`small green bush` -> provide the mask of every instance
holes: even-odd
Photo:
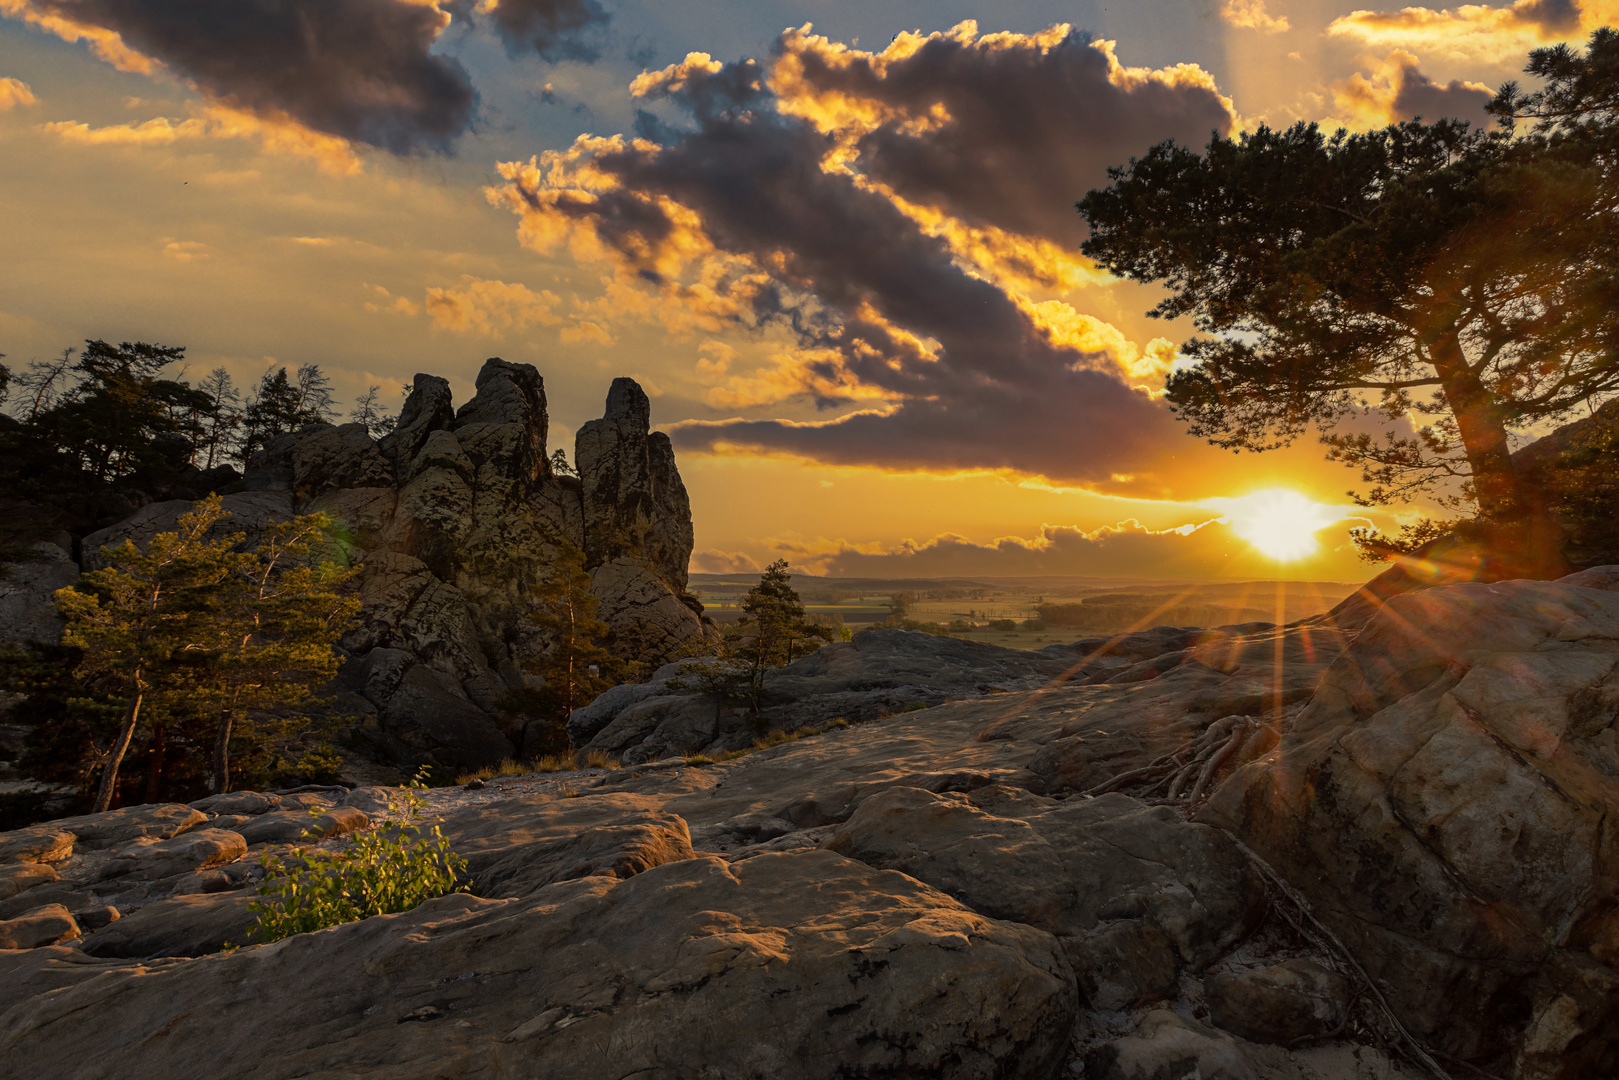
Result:
[[[310,848],[295,848],[289,861],[266,853],[261,862],[267,873],[248,909],[258,918],[251,933],[262,944],[372,916],[409,911],[428,899],[470,888],[457,882],[468,863],[453,852],[437,825],[426,831],[416,821],[420,815],[421,798],[413,792],[407,794],[412,822],[385,826],[353,836],[345,849],[333,852]]]

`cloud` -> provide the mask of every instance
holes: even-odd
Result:
[[[1271,577],[1277,573],[1277,565],[1263,558],[1223,520],[1213,519],[1164,530],[1151,530],[1132,518],[1114,525],[1088,530],[1076,527],[1044,525],[1036,538],[1006,537],[982,545],[960,536],[945,534],[922,543],[908,542],[887,550],[871,551],[845,546],[808,559],[823,574],[844,577],[1002,577],[1054,575],[1113,576],[1177,579],[1207,579],[1213,577]]]
[[[979,34],[970,20],[943,34],[901,34],[880,54],[851,48],[800,28],[784,33],[769,80],[784,113],[800,117],[847,146],[857,158],[850,165],[910,201],[937,208],[963,223],[1051,241],[1075,250],[1085,234],[1073,204],[1091,188],[1106,183],[1106,171],[1166,137],[1201,148],[1213,132],[1228,134],[1238,117],[1207,71],[1191,63],[1155,70],[1123,65],[1111,41],[1097,41],[1063,23],[1036,34]]]
[[[606,26],[610,15],[594,0],[483,0],[476,7],[477,13],[491,15],[496,29],[510,53],[530,51],[547,60],[593,60],[599,57],[600,49],[593,40],[593,32]]]
[[[534,325],[556,325],[562,320],[552,312],[559,299],[547,290],[536,293],[523,284],[483,279],[464,274],[457,286],[428,288],[422,307],[440,328],[498,339],[507,331],[522,330]]]
[[[1286,16],[1274,17],[1267,12],[1265,0],[1225,0],[1220,9],[1220,17],[1229,24],[1238,28],[1255,29],[1265,33],[1280,33],[1286,31],[1291,27]]]
[[[684,451],[763,453],[902,470],[1003,470],[1104,489],[1161,494],[1194,462],[1215,460],[1216,452],[1188,436],[1150,392],[1127,382],[1168,365],[1168,342],[1138,348],[1105,322],[1061,304],[1032,300],[964,265],[946,229],[925,227],[899,193],[865,173],[872,132],[921,142],[911,161],[934,160],[945,173],[957,162],[968,175],[923,193],[911,189],[909,163],[888,177],[972,221],[1038,231],[1079,220],[1070,204],[1113,160],[1111,147],[1145,147],[1163,136],[1232,123],[1233,114],[1199,68],[1152,72],[1122,67],[1111,51],[1058,26],[1040,35],[993,35],[980,39],[960,26],[948,36],[912,37],[876,58],[789,31],[774,71],[752,60],[724,65],[701,53],[635,80],[635,93],[683,107],[694,125],[681,130],[644,115],[637,138],[583,136],[570,148],[499,166],[504,182],[489,197],[519,214],[521,242],[543,252],[560,248],[610,267],[615,308],[672,313],[674,329],[786,330],[796,344],[750,373],[729,367],[710,403],[737,410],[801,399],[846,414],[819,422],[744,419],[678,424],[671,433]],[[862,111],[879,118],[852,142],[828,116]],[[1017,131],[999,131],[977,97],[989,98]],[[1038,196],[1057,201],[1057,208],[1007,210]],[[1033,129],[1014,115],[1025,103],[1043,116]],[[1091,151],[1068,159],[1058,131]],[[1047,155],[1062,157],[1077,170],[1060,180]],[[790,99],[777,96],[782,65],[791,66]],[[934,117],[921,137],[906,117]],[[969,154],[969,138],[990,140]]]
[[[193,85],[212,102],[281,129],[295,124],[311,131],[404,154],[426,150],[447,151],[453,139],[469,126],[478,99],[466,72],[457,61],[429,52],[451,17],[431,0],[240,0],[228,4],[205,0],[0,0],[0,13],[22,19],[71,41],[87,40],[95,53],[124,70],[151,72],[161,65]]]
[[[750,574],[760,572],[761,568],[756,560],[744,553],[736,552],[728,552],[718,549],[708,549],[692,553],[689,570],[696,573],[737,574],[745,573]]]
[[[1577,0],[1519,0],[1510,6],[1468,5],[1437,10],[1424,7],[1408,7],[1395,11],[1356,10],[1331,22],[1328,34],[1354,39],[1376,47],[1409,48],[1453,58],[1498,63],[1522,59],[1529,50],[1547,42],[1563,40],[1609,21],[1615,13],[1604,4],[1581,3]]]
[[[176,262],[189,262],[193,259],[206,259],[208,255],[208,245],[195,240],[169,240],[165,237],[165,242],[163,246],[163,258],[172,259]]]
[[[16,106],[27,106],[37,104],[38,99],[27,84],[15,78],[0,78],[0,113]]]
[[[219,106],[198,108],[193,117],[181,121],[160,117],[148,121],[95,128],[83,122],[59,121],[38,125],[39,130],[56,136],[65,142],[88,146],[161,146],[187,139],[214,138],[257,138],[267,152],[309,157],[316,161],[324,171],[337,176],[352,175],[361,171],[361,165],[344,140],[315,132],[296,124],[268,121],[255,115]]]
[[[1335,103],[1350,127],[1370,129],[1420,117],[1430,122],[1446,117],[1471,121],[1475,127],[1484,125],[1488,120],[1484,107],[1494,94],[1489,87],[1479,83],[1455,80],[1443,85],[1436,83],[1420,71],[1417,57],[1408,52],[1395,50],[1369,75],[1357,73],[1332,87]]]

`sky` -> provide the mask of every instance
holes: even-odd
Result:
[[[378,384],[390,402],[416,371],[444,375],[463,402],[485,357],[533,363],[545,377],[555,446],[600,412],[612,377],[630,375],[652,396],[654,425],[671,433],[695,513],[694,571],[742,572],[784,556],[798,572],[880,576],[1064,574],[1162,578],[1363,580],[1379,568],[1357,561],[1346,530],[1369,523],[1389,529],[1425,508],[1364,511],[1346,495],[1358,481],[1309,438],[1276,453],[1234,455],[1189,436],[1161,397],[1190,325],[1147,318],[1161,292],[1105,275],[1079,253],[1086,229],[1073,204],[1117,166],[1167,138],[1186,144],[1304,120],[1359,130],[1420,116],[1480,120],[1492,89],[1520,75],[1528,51],[1613,22],[1619,0],[1522,0],[1512,5],[1367,10],[1325,0],[1140,0],[1130,3],[663,0],[0,0],[0,350],[14,368],[92,338],[184,344],[193,375],[223,365],[245,387],[276,367],[320,364],[345,403]]]

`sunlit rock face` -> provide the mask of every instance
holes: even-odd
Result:
[[[342,709],[368,718],[361,735],[379,755],[403,765],[481,766],[512,756],[522,744],[522,728],[501,720],[503,698],[532,682],[523,667],[550,643],[526,620],[534,587],[551,573],[563,542],[584,550],[615,652],[656,667],[716,634],[684,587],[693,538],[689,501],[666,436],[650,429],[649,399],[632,379],[614,381],[603,419],[584,424],[575,446],[578,477],[556,474],[550,461],[544,381],[534,366],[490,359],[478,375],[475,396],[456,410],[445,379],[418,374],[394,432],[374,441],[360,424],[320,425],[274,439],[248,463],[244,479],[225,499],[228,529],[253,532],[271,519],[318,511],[331,515],[337,526],[332,558],[361,567],[362,614],[342,645],[353,657],[343,670]],[[139,541],[173,525],[190,504],[180,501],[149,505],[131,518],[84,540],[87,554],[127,537]]]
[[[1555,581],[1452,585],[1391,598],[1328,672],[1310,704],[1270,754],[1247,765],[1219,791],[1198,819],[1230,828],[1307,894],[1316,910],[1387,990],[1404,1022],[1441,1050],[1469,1060],[1502,1056],[1516,1037],[1519,1077],[1610,1075],[1619,1007],[1619,849],[1613,823],[1619,799],[1619,598],[1610,567]]]

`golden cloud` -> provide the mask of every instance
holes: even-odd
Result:
[[[1484,104],[1494,95],[1490,88],[1480,83],[1456,80],[1444,85],[1435,83],[1420,71],[1418,57],[1403,50],[1394,50],[1369,73],[1355,73],[1347,79],[1333,84],[1331,88],[1340,123],[1352,129],[1369,130],[1418,117],[1433,121],[1445,116],[1472,121],[1476,126],[1485,122]]]
[[[95,128],[84,122],[60,121],[38,125],[38,129],[73,144],[91,146],[162,146],[188,139],[217,138],[257,138],[267,153],[309,157],[330,175],[343,176],[360,173],[361,165],[346,141],[310,130],[288,119],[266,118],[222,106],[210,106],[197,109],[193,117],[179,121],[161,117],[142,122]]]
[[[1266,9],[1265,0],[1225,0],[1220,9],[1220,15],[1223,20],[1236,28],[1253,29],[1266,33],[1280,33],[1286,31],[1291,27],[1286,16],[1272,17]]]
[[[16,106],[27,106],[37,104],[38,99],[27,84],[15,78],[0,78],[0,111],[5,111]]]
[[[1619,13],[1619,4],[1611,0],[1518,0],[1510,6],[1468,5],[1436,10],[1424,7],[1408,7],[1395,11],[1356,10],[1333,21],[1326,30],[1331,35],[1349,38],[1377,47],[1414,49],[1456,60],[1466,60],[1500,64],[1521,60],[1529,50],[1547,43],[1567,40],[1613,21]]]
[[[182,262],[186,262],[195,259],[208,257],[206,245],[200,242],[190,241],[166,241],[162,254],[167,258]]]
[[[0,15],[21,20],[71,43],[86,41],[93,54],[122,71],[144,74],[151,74],[161,66],[158,62],[127,47],[118,33],[105,28],[78,22],[58,14],[37,9],[26,0],[0,0]]]

